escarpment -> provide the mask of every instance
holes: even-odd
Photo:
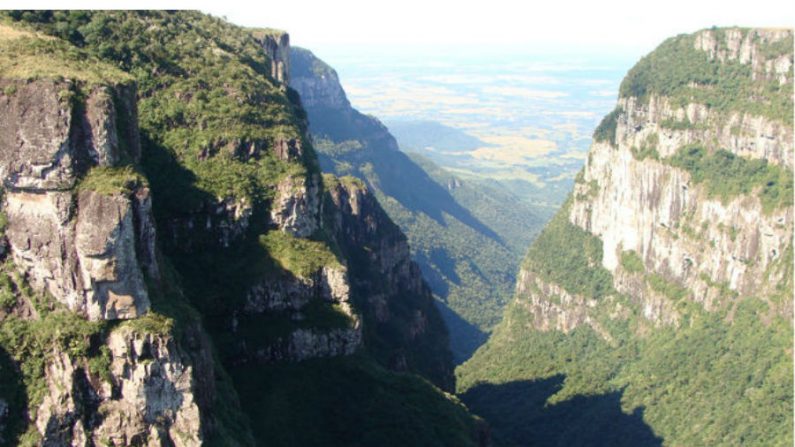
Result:
[[[546,407],[524,409],[526,417],[517,422],[495,423],[495,432],[520,444],[586,438],[613,439],[591,428],[601,423],[577,414],[608,414],[610,395],[621,399],[618,418],[628,417],[623,425],[611,422],[622,435],[615,445],[664,444],[683,445],[750,443],[789,445],[792,441],[792,385],[793,127],[793,35],[791,30],[718,28],[670,38],[638,62],[622,81],[617,107],[597,127],[587,160],[570,197],[528,251],[517,284],[515,298],[489,342],[458,371],[459,386],[472,410],[493,414],[513,414],[511,403],[500,403],[498,383],[516,381],[537,384],[560,377],[560,386],[548,396],[569,423],[550,427]],[[747,423],[734,416],[766,414],[764,423]],[[578,402],[579,413],[565,411],[567,403]],[[528,385],[528,399],[538,398]],[[754,370],[753,378],[737,373]]]
[[[679,325],[682,313],[675,301],[682,298],[695,302],[708,311],[730,311],[738,305],[738,298],[752,296],[767,303],[768,314],[789,318],[793,300],[785,290],[790,280],[793,223],[792,190],[793,137],[792,122],[792,56],[784,50],[793,43],[791,31],[720,29],[670,39],[631,70],[623,82],[617,107],[598,127],[585,167],[578,177],[569,203],[560,212],[561,227],[572,225],[571,231],[583,231],[601,247],[589,261],[610,274],[613,291],[629,297],[653,326]],[[538,329],[556,328],[568,331],[589,320],[586,303],[595,297],[581,293],[555,304],[543,299],[532,307],[544,323]],[[517,294],[531,297],[542,279],[534,271],[535,260],[530,255]],[[688,72],[668,73],[658,67],[663,63],[676,64],[690,63],[694,72],[707,66],[717,74],[703,81]]]
[[[421,428],[423,442],[439,445],[477,445],[476,422],[462,405],[419,376],[448,391],[454,387],[446,333],[417,267],[410,260],[406,240],[363,186],[320,175],[299,97],[288,87],[289,39],[285,33],[244,29],[196,12],[14,12],[3,13],[0,46],[0,173],[3,183],[2,274],[0,278],[0,436],[5,442],[50,445],[264,445],[306,434],[306,445],[319,445],[339,428],[306,429],[334,410],[335,424],[350,426],[366,407],[383,419],[409,401],[429,403],[444,423]],[[292,378],[274,375],[282,368],[293,368],[297,375],[322,371],[332,378],[351,367],[360,375],[350,391],[359,399],[370,398],[365,390],[380,389],[376,411],[350,398],[329,408],[334,389],[322,389],[323,376],[311,383],[312,395],[292,386]],[[279,411],[258,400],[260,391],[273,388],[295,393],[291,399],[321,414]],[[378,433],[383,438],[416,439],[415,430],[394,426]],[[423,426],[422,413],[409,415],[412,425]],[[285,422],[272,428],[266,423],[279,419]]]
[[[329,225],[340,244],[340,248],[348,260],[354,295],[367,325],[365,329],[370,336],[368,348],[372,354],[394,369],[401,371],[419,371],[442,389],[453,390],[454,384],[451,355],[448,349],[448,334],[433,301],[433,297],[416,263],[412,261],[406,237],[388,217],[375,198],[361,181],[352,177],[337,178],[326,174],[325,180],[331,213]]]
[[[712,86],[693,83],[680,89],[656,90],[650,85],[643,96],[629,96],[643,62],[630,73],[622,86],[622,95],[614,118],[614,133],[593,144],[585,169],[576,185],[569,214],[569,222],[599,238],[603,246],[602,266],[615,275],[631,276],[634,272],[628,259],[639,259],[647,275],[658,274],[686,290],[687,299],[700,303],[708,311],[735,307],[737,298],[753,296],[766,302],[770,312],[788,318],[792,310],[792,297],[781,291],[792,272],[787,260],[792,250],[793,215],[792,194],[793,139],[792,116],[792,55],[783,50],[792,44],[792,32],[781,31],[728,29],[704,31],[663,45],[659,52],[672,45],[693,45],[678,51],[706,52],[705,64],[722,66],[724,70],[742,73],[731,79],[717,78]],[[656,305],[653,291],[633,290],[616,281],[617,289],[632,296],[647,296],[651,301],[639,298],[646,316],[655,323],[677,321],[671,305]],[[718,102],[712,91],[702,98],[702,89],[721,91],[730,81],[740,85],[737,97]]]

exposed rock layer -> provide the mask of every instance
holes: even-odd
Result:
[[[722,149],[749,160],[759,159],[788,170],[793,167],[793,131],[792,124],[745,112],[717,110],[696,102],[680,106],[670,98],[653,93],[647,98],[620,97],[613,141],[594,141],[586,165],[575,187],[567,218],[571,223],[599,238],[604,251],[600,264],[612,274],[614,288],[638,305],[644,317],[656,326],[679,324],[680,315],[671,299],[649,285],[644,278],[653,275],[686,291],[686,297],[711,311],[732,309],[737,298],[753,297],[765,301],[773,313],[788,317],[792,310],[792,298],[772,299],[782,281],[790,274],[787,258],[792,252],[793,213],[792,203],[766,210],[760,198],[761,189],[724,198],[710,194],[705,184],[694,181],[691,173],[668,162],[680,149],[694,145],[706,148],[708,154]],[[792,54],[771,57],[758,48],[760,44],[792,39],[790,30],[729,30],[707,30],[694,35],[695,48],[722,62],[733,61],[751,65],[753,80],[773,79],[784,85],[792,84]],[[562,290],[548,291],[558,285],[547,284],[527,270],[520,275],[517,291],[520,300],[532,308],[538,330],[569,330],[588,321],[588,297],[572,296]],[[637,254],[643,263],[641,273],[627,271],[620,259],[628,252]],[[638,156],[639,150],[653,150],[654,156]],[[542,298],[553,295],[561,298],[559,302]]]
[[[144,281],[144,272],[155,278],[159,275],[154,257],[155,236],[148,189],[140,183],[132,185],[130,190],[111,193],[76,189],[82,175],[93,167],[112,168],[120,163],[138,160],[139,152],[134,86],[91,87],[84,102],[66,101],[63,94],[86,88],[67,83],[43,80],[30,83],[19,83],[15,94],[0,99],[0,114],[5,116],[0,151],[0,172],[6,190],[4,208],[9,223],[6,234],[11,254],[16,264],[25,271],[35,289],[48,292],[67,307],[93,320],[133,318],[146,312],[150,305]]]

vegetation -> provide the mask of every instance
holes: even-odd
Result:
[[[601,266],[602,254],[602,244],[600,239],[586,232],[568,221],[570,198],[547,225],[530,248],[521,267],[537,274],[546,281],[557,283],[570,293],[597,298],[601,298],[613,292],[612,274]]]
[[[0,78],[25,80],[50,79],[80,81],[96,84],[127,82],[131,80],[131,76],[115,67],[59,39],[54,39],[45,35],[9,26],[5,20],[0,20]],[[3,92],[10,97],[16,92],[16,86],[9,86]]]
[[[738,61],[721,61],[717,58],[710,58],[708,53],[695,48],[695,34],[672,37],[638,62],[628,73],[620,87],[620,97],[635,97],[645,102],[652,95],[668,96],[677,107],[691,103],[704,104],[717,112],[747,112],[783,122],[791,126],[793,122],[793,82],[780,85],[777,79],[767,79],[762,76],[752,76],[753,67],[749,64],[743,64]],[[793,52],[792,39],[784,39],[778,42],[770,43],[755,42],[768,59]],[[720,45],[725,48],[724,30],[713,30]],[[745,36],[752,31],[745,29],[740,29]]]
[[[106,167],[94,167],[82,178],[78,186],[78,190],[91,191],[104,195],[125,194],[129,194],[138,186],[147,184],[146,179],[138,173],[130,166],[116,168]]]
[[[578,201],[586,201],[594,199],[597,197],[600,190],[599,182],[595,180],[590,180],[587,184],[587,189],[585,193],[578,192],[575,196]],[[578,174],[575,180],[575,185],[585,185],[583,177],[583,169]]]
[[[286,232],[274,230],[260,237],[260,242],[267,250],[271,257],[284,269],[300,277],[306,278],[326,266],[335,266],[341,268],[342,266],[336,256],[325,243],[301,238],[297,238]]]
[[[661,128],[673,130],[684,130],[693,129],[695,125],[690,122],[689,118],[685,115],[683,120],[677,120],[673,118],[667,118],[660,121],[659,125]]]
[[[239,384],[244,409],[250,416],[257,437],[268,440],[268,445],[277,446],[321,445],[326,446],[474,446],[477,428],[463,405],[454,397],[436,392],[429,383],[413,375],[389,372],[373,362],[362,357],[312,360],[298,364],[273,365],[264,368],[244,367],[235,369],[233,374]]]
[[[646,276],[647,282],[653,290],[662,294],[672,301],[677,302],[688,296],[688,290],[678,284],[677,283],[666,278],[662,275],[658,273],[652,273]]]
[[[535,330],[534,314],[526,308],[523,296],[517,296],[487,344],[457,370],[458,390],[468,407],[491,423],[496,440],[506,445],[593,445],[603,443],[614,445],[727,445],[738,443],[753,445],[790,445],[793,441],[791,402],[793,389],[791,378],[791,315],[771,316],[765,297],[744,297],[705,276],[703,280],[735,305],[711,313],[686,298],[690,292],[677,283],[656,272],[647,272],[640,256],[634,251],[622,251],[619,262],[625,271],[642,275],[648,287],[671,301],[682,318],[680,326],[655,328],[643,317],[640,306],[612,289],[610,274],[601,267],[601,245],[599,240],[568,223],[568,203],[543,231],[529,251],[524,267],[540,278],[587,297],[603,297],[588,312],[591,320],[601,328],[598,332],[584,324],[567,333]],[[787,289],[791,300],[791,248],[781,256],[780,267],[786,269],[781,290]],[[547,300],[557,302],[553,295]]]
[[[620,262],[621,266],[629,273],[641,273],[645,272],[645,267],[643,261],[635,250],[630,250],[621,252]]]
[[[652,133],[644,140],[640,148],[633,146],[631,149],[634,158],[641,161],[647,158],[650,158],[655,160],[659,160],[660,156],[657,150],[659,142],[659,137],[657,133]]]
[[[623,113],[623,109],[621,107],[617,107],[605,116],[597,127],[594,132],[593,139],[594,141],[609,142],[612,146],[616,147],[616,131],[618,118]]]
[[[297,442],[342,439],[378,440],[383,446],[401,438],[414,445],[469,445],[473,436],[473,420],[464,407],[415,375],[387,373],[382,366],[403,367],[425,375],[436,383],[449,384],[451,377],[438,378],[438,370],[451,375],[445,328],[427,295],[389,300],[390,321],[379,325],[360,289],[353,290],[354,304],[363,315],[366,351],[360,357],[317,362],[323,371],[296,365],[266,367],[250,360],[255,351],[300,326],[320,330],[350,327],[351,319],[337,306],[314,298],[300,310],[252,315],[240,311],[254,286],[308,275],[325,265],[340,265],[342,256],[333,239],[322,230],[310,241],[273,230],[268,214],[276,186],[286,176],[301,177],[318,173],[317,161],[309,141],[304,140],[306,117],[295,93],[270,78],[271,65],[258,40],[263,30],[246,30],[197,12],[40,11],[2,13],[17,26],[68,41],[82,53],[116,67],[136,81],[142,145],[141,167],[90,171],[79,187],[110,193],[124,189],[139,170],[153,191],[153,204],[164,257],[158,260],[164,279],[149,282],[154,312],[142,318],[119,324],[119,329],[153,333],[167,332],[195,339],[199,317],[218,348],[216,370],[218,397],[212,406],[217,428],[208,444],[291,443],[282,436],[290,432]],[[303,147],[303,158],[289,161],[278,159],[271,148],[282,139],[297,139]],[[428,316],[425,335],[410,337],[408,327],[419,311]],[[257,429],[251,437],[246,416],[236,408],[238,392],[243,399],[245,413],[256,417]],[[251,211],[244,223],[223,208],[231,203]],[[88,367],[101,375],[108,362],[100,351]],[[352,275],[367,271],[360,259],[355,263],[344,257]],[[290,399],[278,401],[281,390],[287,390]],[[223,370],[235,365],[231,379]],[[286,402],[297,411],[282,411]],[[350,282],[352,287],[361,287],[362,280]],[[238,332],[228,330],[233,319]]]
[[[0,296],[2,300],[0,311],[0,379],[0,397],[7,401],[11,414],[29,416],[9,418],[11,422],[6,428],[6,433],[0,433],[7,440],[14,440],[23,445],[35,445],[38,441],[38,433],[31,421],[35,421],[36,411],[47,391],[45,368],[57,353],[63,353],[74,359],[84,359],[93,366],[92,371],[100,377],[106,376],[102,358],[105,354],[98,349],[109,327],[107,322],[90,322],[54,302],[51,298],[34,293],[9,260],[0,266]],[[12,312],[15,307],[23,305],[34,307],[40,318],[33,320],[23,319]]]
[[[704,185],[709,195],[718,197],[724,201],[742,195],[758,194],[766,212],[792,205],[793,189],[792,172],[781,166],[770,164],[764,159],[751,160],[733,154],[725,150],[720,150],[710,153],[700,146],[688,146],[682,148],[664,162],[689,172],[694,183]]]
[[[137,12],[36,11],[32,12],[8,12],[10,18],[30,25],[40,32],[57,36],[74,44],[69,45],[58,39],[48,39],[69,47],[118,67],[108,73],[125,71],[138,83],[140,127],[145,137],[144,168],[153,184],[173,180],[156,178],[162,167],[154,165],[153,145],[168,151],[193,173],[193,185],[215,197],[247,198],[254,201],[285,172],[303,169],[300,163],[290,164],[277,160],[268,149],[280,138],[302,138],[301,113],[270,77],[270,63],[253,36],[247,31],[215,18],[195,12],[168,13],[159,11]],[[185,210],[195,202],[182,200],[170,204],[175,214]],[[254,151],[257,157],[241,156]],[[302,145],[311,153],[308,141]]]
[[[456,358],[460,361],[468,357],[485,339],[485,333],[489,332],[499,320],[499,316],[512,294],[516,271],[521,259],[521,254],[500,244],[449,215],[444,215],[439,222],[418,210],[412,211],[402,206],[392,198],[378,194],[379,200],[390,215],[407,234],[414,259],[420,266],[424,277],[446,308],[444,312],[448,324],[454,333],[453,346]]]
[[[788,352],[793,342],[791,328],[785,318],[776,317],[771,323],[763,323],[767,310],[762,301],[749,297],[742,298],[735,312],[732,324],[727,324],[725,311],[713,313],[703,311],[699,305],[679,307],[685,313],[686,325],[649,330],[636,307],[627,301],[621,301],[623,308],[632,310],[627,320],[614,319],[611,305],[602,302],[592,314],[609,331],[612,343],[587,327],[579,327],[569,334],[528,330],[534,318],[520,304],[521,297],[510,308],[491,340],[468,362],[458,369],[459,391],[471,410],[492,422],[496,437],[508,445],[538,442],[554,445],[581,445],[583,438],[603,443],[610,432],[626,433],[625,439],[614,440],[610,445],[658,445],[663,441],[667,445],[790,445],[793,439],[791,404],[792,400],[791,358]],[[658,278],[652,284],[670,286]],[[603,423],[609,425],[611,430],[599,430]]]

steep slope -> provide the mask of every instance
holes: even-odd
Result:
[[[9,254],[2,276],[0,427],[4,439],[37,444],[258,445],[349,445],[359,426],[384,445],[403,441],[423,445],[475,445],[486,442],[481,427],[459,402],[436,387],[452,391],[454,381],[446,331],[416,265],[411,262],[406,239],[360,183],[321,177],[296,93],[286,88],[288,37],[274,30],[246,30],[195,12],[9,12],[3,19],[1,63],[3,121],[2,173],[6,219],[3,254]],[[348,438],[334,437],[343,426]],[[402,424],[394,424],[394,414],[402,414]],[[337,400],[342,389],[351,398]],[[400,413],[406,405],[418,410]]]
[[[530,248],[517,282],[516,297],[490,341],[459,369],[459,388],[466,403],[493,424],[496,434],[517,445],[792,445],[793,201],[793,31],[730,28],[706,30],[669,39],[632,68],[622,84],[617,107],[599,126],[585,166],[568,201]]]
[[[414,258],[443,305],[443,315],[451,332],[451,345],[457,361],[463,361],[484,341],[509,299],[522,252],[534,235],[532,228],[543,223],[529,207],[506,192],[480,184],[473,185],[449,175],[426,159],[414,159],[399,151],[395,140],[377,119],[362,114],[352,108],[334,70],[307,50],[296,48],[291,53],[290,85],[298,91],[308,115],[310,127],[323,171],[342,175],[351,175],[364,180],[389,215],[407,233]]]
[[[175,286],[168,263],[158,259],[151,190],[144,176],[137,170],[141,154],[136,101],[136,85],[131,76],[59,40],[0,24],[0,114],[3,118],[0,152],[0,174],[3,184],[3,214],[0,327],[0,408],[0,438],[9,445],[92,445],[96,443],[197,445],[214,434],[230,434],[230,444],[247,441],[247,427],[226,423],[241,418],[234,393],[219,397],[230,385],[213,362],[213,352],[199,320],[186,310],[187,304]],[[178,319],[170,311],[183,312]]]

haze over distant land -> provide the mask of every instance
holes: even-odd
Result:
[[[582,167],[592,133],[600,118],[612,108],[620,79],[633,62],[633,58],[575,53],[547,54],[514,46],[491,49],[481,46],[450,51],[443,46],[431,46],[413,51],[402,49],[387,53],[368,48],[341,47],[328,52],[354,105],[364,112],[382,119],[398,140],[401,150],[420,153],[457,176],[497,181],[522,198],[536,205],[556,209],[570,189],[575,174]]]

